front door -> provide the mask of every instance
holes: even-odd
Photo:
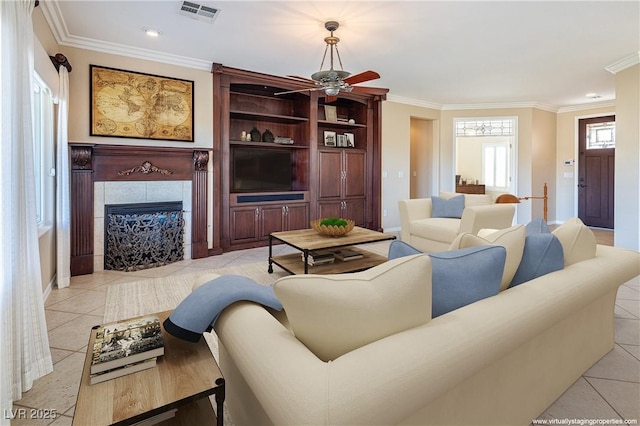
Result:
[[[578,182],[578,217],[588,226],[614,229],[614,194],[615,150],[615,116],[579,119],[579,159]]]

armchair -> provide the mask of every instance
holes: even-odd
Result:
[[[465,195],[465,206],[460,218],[438,217],[432,217],[433,204],[431,198],[413,199],[399,201],[399,210],[401,222],[400,239],[418,249],[425,252],[435,252],[448,250],[449,246],[460,233],[471,233],[476,235],[480,229],[503,229],[512,226],[515,208],[512,204],[495,204],[489,195]],[[451,194],[442,192],[441,196],[448,198]]]

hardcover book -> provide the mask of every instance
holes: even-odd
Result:
[[[156,366],[156,357],[152,358],[130,364],[90,375],[90,384],[92,385],[120,377],[140,371],[142,371]]]
[[[128,320],[102,325],[97,328],[90,369],[90,373],[94,374],[163,355],[164,349],[160,322],[158,316],[146,316]]]

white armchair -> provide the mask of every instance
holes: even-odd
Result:
[[[512,226],[515,211],[515,207],[511,204],[495,204],[489,195],[473,195],[465,194],[465,206],[461,218],[450,218],[432,217],[432,198],[412,199],[399,201],[399,210],[401,222],[400,239],[423,252],[433,252],[446,251],[457,236],[462,233],[471,233],[476,235],[480,229],[504,229]],[[449,198],[453,195],[460,195],[462,194],[441,193],[442,198]]]

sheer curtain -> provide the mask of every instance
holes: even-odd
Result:
[[[31,15],[34,5],[33,0],[16,0],[12,1],[0,1],[0,55],[2,62],[0,69],[1,128],[0,153],[0,193],[2,209],[0,210],[0,314],[2,322],[0,329],[0,408],[6,414],[12,407],[12,402],[21,398],[23,393],[31,388],[35,380],[53,370],[46,326],[42,289],[36,216],[32,114],[33,32]],[[7,423],[6,416],[0,416],[0,422]]]
[[[58,289],[70,286],[70,194],[68,138],[68,121],[69,77],[67,67],[59,66],[59,92],[57,134],[56,161],[56,257],[56,275]]]

